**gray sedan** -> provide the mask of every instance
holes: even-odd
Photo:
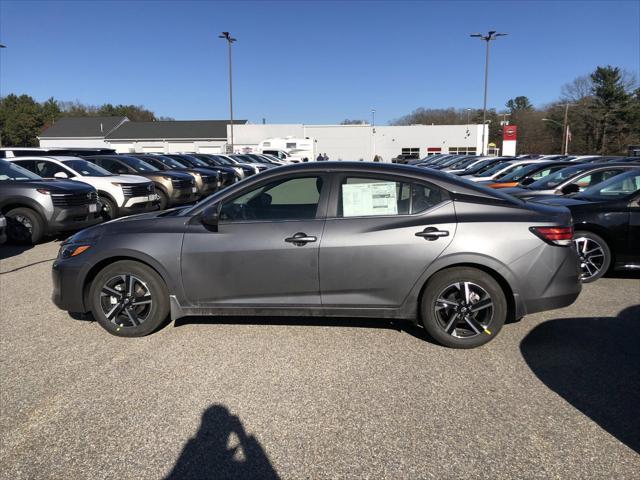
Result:
[[[146,335],[158,329],[169,319],[198,315],[281,315],[352,316],[409,319],[424,326],[428,333],[441,344],[457,348],[478,347],[494,338],[508,319],[518,319],[529,313],[567,306],[577,298],[581,288],[576,254],[572,246],[571,216],[566,208],[532,205],[445,173],[409,166],[352,162],[308,163],[271,169],[218,192],[196,206],[126,218],[80,232],[64,243],[53,266],[54,301],[60,308],[74,312],[92,312],[96,320],[111,334],[128,337]]]

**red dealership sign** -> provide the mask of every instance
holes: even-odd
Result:
[[[511,140],[515,141],[517,137],[517,126],[513,125],[507,125],[503,127],[503,140],[507,141]]]

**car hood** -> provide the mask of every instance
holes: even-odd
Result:
[[[46,189],[56,193],[68,193],[91,192],[95,191],[95,188],[81,181],[63,180],[34,180],[32,181],[26,181],[14,182],[14,184],[24,187]]]
[[[107,177],[98,177],[101,178],[105,178],[112,182],[127,183],[147,183],[150,181],[146,178],[141,176],[135,175],[130,175],[115,175]]]

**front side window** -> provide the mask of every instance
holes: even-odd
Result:
[[[439,203],[446,197],[441,190],[434,187],[397,180],[373,178],[347,177],[342,182],[339,194],[338,217],[354,217],[405,215],[419,213],[428,209]]]
[[[18,165],[13,164],[7,161],[0,161],[0,181],[21,181],[38,180],[42,180],[41,177],[22,167]]]
[[[60,166],[55,163],[47,161],[35,161],[35,172],[39,175],[44,178],[52,178],[58,173],[64,173],[69,177],[73,177],[75,176],[72,172],[65,168]]]
[[[615,176],[624,171],[623,169],[612,169],[608,170],[604,170],[593,172],[590,174],[581,177],[574,181],[573,183],[577,184],[580,190],[585,190],[584,189],[602,182],[611,178]]]
[[[303,220],[315,219],[323,183],[323,178],[316,176],[281,180],[261,186],[239,196],[223,204],[220,211],[220,221]]]
[[[599,200],[604,200],[622,198],[635,193],[640,192],[640,170],[635,170],[612,178],[607,181],[584,190],[578,197]]]

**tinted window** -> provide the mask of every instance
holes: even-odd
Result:
[[[537,190],[544,190],[554,188],[556,187],[565,180],[593,167],[589,166],[578,166],[564,168],[546,177],[527,186],[527,188]]]
[[[145,172],[158,171],[158,169],[144,161],[134,157],[122,157],[122,161],[130,166],[139,172]]]
[[[17,165],[12,164],[7,161],[0,161],[0,181],[7,181],[11,180],[18,181],[39,180],[43,179],[41,177],[33,173],[28,170]]]
[[[63,173],[70,177],[76,176],[67,169],[56,164],[52,162],[46,161],[35,161],[36,167],[35,172],[39,175],[44,178],[52,178],[58,173]]]
[[[323,182],[321,178],[314,176],[282,180],[264,185],[241,195],[222,205],[220,215],[221,221],[266,220],[298,220],[315,218]]]
[[[581,198],[587,198],[600,200],[622,198],[640,191],[640,169],[635,169],[630,172],[612,178],[602,183],[589,188],[585,190],[578,196]]]
[[[106,158],[98,158],[94,160],[95,163],[108,171],[115,174],[125,173],[129,173],[128,168],[124,165],[123,165],[118,161],[112,159]]]

